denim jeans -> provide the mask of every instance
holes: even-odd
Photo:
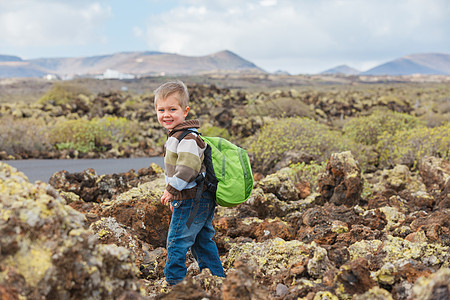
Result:
[[[191,212],[194,208],[195,203],[195,199],[181,200],[171,202],[174,208],[170,224],[167,241],[167,259],[164,271],[166,277],[166,281],[171,285],[175,285],[183,280],[187,273],[186,263],[186,257],[189,247],[193,255],[199,265],[200,269],[209,268],[212,274],[221,277],[225,277],[224,271],[221,263],[217,247],[215,243],[212,239],[215,233],[212,223],[215,207],[215,201],[211,199],[206,191],[200,199],[200,207],[190,228],[185,225]]]

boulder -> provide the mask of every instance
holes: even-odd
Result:
[[[435,205],[436,209],[450,208],[450,162],[440,158],[432,157],[424,157],[421,161],[419,168],[419,172],[423,182],[426,186],[428,192],[434,197],[435,201]]]
[[[410,224],[411,231],[414,233],[423,232],[428,240],[428,241],[441,243],[445,245],[450,246],[450,209],[442,209],[444,210],[434,212],[428,215],[415,218]],[[411,238],[411,236],[407,236],[406,239]]]
[[[318,181],[318,186],[319,192],[324,199],[324,200],[332,203],[336,205],[342,205],[351,206],[356,205],[360,202],[363,185],[363,181],[360,168],[350,151],[332,154],[328,163],[327,164],[325,173],[319,174]]]
[[[132,188],[137,186],[141,183],[148,182],[152,180],[163,172],[161,168],[157,165],[152,163],[149,167],[139,169],[137,172],[132,169],[127,172],[115,174],[110,174],[98,176],[95,170],[91,168],[80,172],[71,173],[65,170],[60,171],[52,175],[48,183],[60,191],[73,193],[79,196],[83,201],[90,202],[96,202],[100,203],[112,199],[117,195],[125,192]]]
[[[288,168],[285,168],[273,174],[268,175],[257,183],[257,186],[262,188],[265,193],[272,193],[276,195],[279,200],[286,201],[294,201],[299,199],[299,192],[296,187]]]
[[[138,270],[132,262],[132,254],[128,249],[111,244],[106,245],[98,244],[93,232],[84,228],[84,215],[67,206],[56,190],[51,186],[41,182],[34,184],[29,183],[24,175],[5,163],[0,163],[0,189],[2,193],[0,197],[0,259],[1,263],[0,292],[10,299],[26,298],[31,299],[96,299],[119,298],[125,294],[135,295],[135,299],[139,299],[139,288],[136,282]]]
[[[337,279],[338,284],[342,284],[344,290],[344,294],[351,295],[360,294],[364,293],[374,287],[376,283],[370,276],[369,265],[367,260],[363,258],[357,258],[340,267],[338,274]]]
[[[246,264],[239,261],[235,263],[235,268],[229,272],[228,276],[224,282],[222,290],[222,299],[225,300],[243,299],[262,300],[267,299],[268,294],[267,288],[256,283],[253,279],[253,272],[247,264]]]
[[[102,205],[101,217],[109,217],[113,218],[119,223],[127,228],[138,239],[156,248],[165,246],[170,222],[171,214],[170,208],[160,203],[160,198],[164,190],[165,183],[162,177],[152,182],[144,183],[123,193],[116,196],[115,199]]]

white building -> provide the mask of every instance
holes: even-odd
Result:
[[[101,75],[96,76],[96,78],[101,79],[121,79],[119,80],[126,79],[135,79],[136,77],[135,75],[131,74],[122,73],[116,70],[108,69]]]

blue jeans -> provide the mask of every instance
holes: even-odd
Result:
[[[217,247],[215,243],[212,239],[215,233],[212,223],[215,207],[214,200],[210,199],[209,195],[206,191],[202,196],[200,200],[200,207],[190,228],[185,225],[191,212],[194,208],[195,203],[195,199],[181,200],[171,202],[174,208],[170,224],[167,241],[167,259],[164,271],[166,277],[166,281],[171,285],[175,285],[183,280],[187,273],[186,263],[186,257],[189,247],[201,270],[208,267],[213,275],[225,277],[224,271],[221,263]]]

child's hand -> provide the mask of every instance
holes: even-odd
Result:
[[[173,197],[173,195],[166,190],[165,189],[163,196],[161,198],[161,202],[163,205],[167,205],[171,200]]]

